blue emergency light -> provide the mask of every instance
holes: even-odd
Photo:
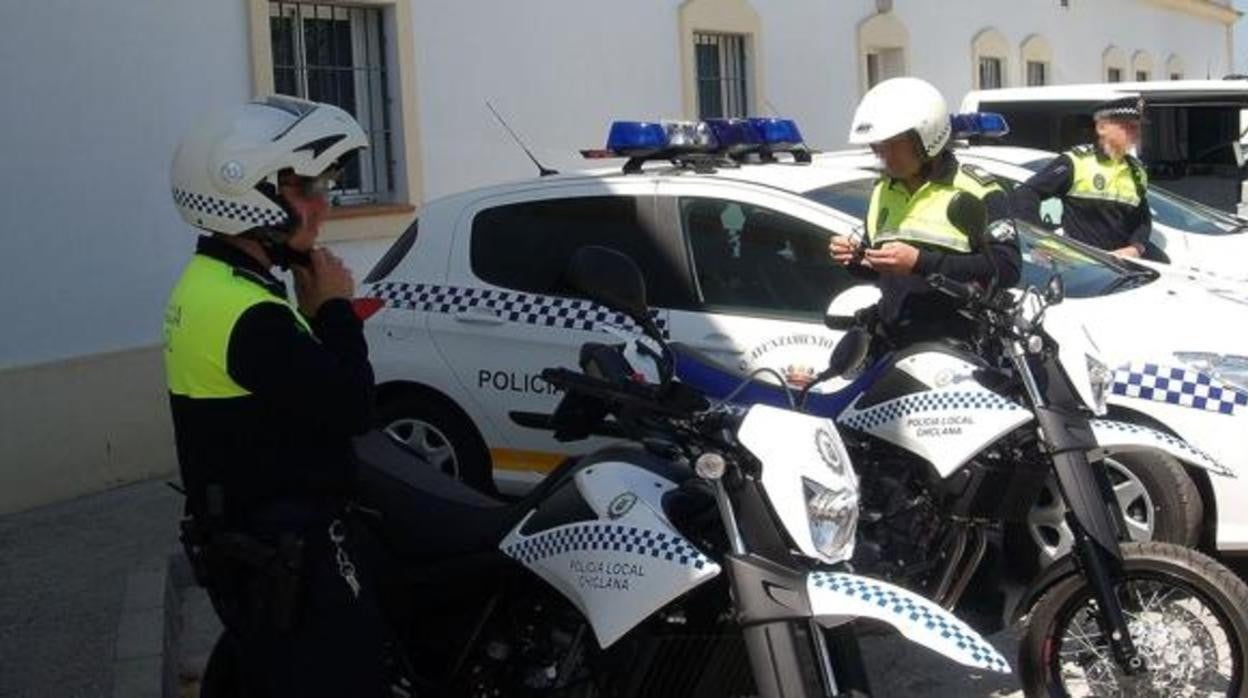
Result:
[[[774,118],[717,118],[698,121],[613,121],[604,150],[582,150],[582,155],[588,158],[628,157],[630,162],[625,165],[625,172],[638,172],[644,161],[654,159],[672,159],[712,167],[717,166],[706,162],[718,159],[722,165],[738,163],[754,153],[763,161],[771,161],[772,153],[789,152],[797,162],[810,162],[810,151],[804,144],[799,130],[793,120]]]
[[[761,135],[750,120],[734,118],[732,119],[707,119],[706,123],[715,137],[721,149],[731,153],[759,148],[763,143]]]
[[[995,138],[1007,135],[1010,131],[1007,121],[1001,114],[985,112],[973,112],[956,114],[950,116],[954,139],[965,139],[972,136],[989,137]]]
[[[750,122],[758,132],[761,139],[772,150],[786,150],[799,147],[803,144],[803,139],[795,122],[789,119],[769,118],[750,118]]]

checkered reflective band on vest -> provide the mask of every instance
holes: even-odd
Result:
[[[1117,162],[1098,156],[1094,148],[1087,146],[1080,146],[1066,153],[1073,163],[1073,177],[1068,196],[1081,199],[1119,203],[1131,207],[1138,207],[1141,202],[1141,190],[1147,185],[1147,176],[1143,169],[1133,164],[1125,157]]]
[[[234,267],[215,259],[198,254],[193,257],[174,289],[165,312],[163,328],[165,367],[169,391],[175,395],[205,399],[242,397],[251,394],[231,378],[227,369],[229,340],[234,326],[245,311],[261,303],[275,303],[290,307],[300,326],[311,334],[310,328],[300,313],[285,300],[274,295],[262,286],[235,272]]]
[[[984,184],[966,173],[960,166],[951,186],[939,182],[927,181],[911,196],[899,182],[894,186],[889,178],[881,178],[873,190],[867,217],[867,234],[872,246],[894,241],[919,244],[962,253],[972,252],[971,242],[967,235],[948,219],[949,204],[959,192],[966,192],[982,200],[987,194],[1000,189],[995,183]]]

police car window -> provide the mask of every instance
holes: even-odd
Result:
[[[874,179],[866,178],[832,185],[806,192],[805,196],[818,202],[859,219],[864,219],[869,206],[870,197],[875,183]]]
[[[638,206],[652,205],[652,199],[621,196],[601,196],[552,199],[511,204],[483,210],[473,219],[470,248],[470,262],[473,273],[486,282],[506,288],[535,293],[574,295],[564,282],[564,273],[571,255],[585,245],[602,245],[629,255],[643,271],[649,303],[657,307],[684,308],[692,306],[692,295],[683,280],[686,276],[678,245],[663,246],[660,241],[661,234],[639,216]]]
[[[761,207],[729,200],[706,198],[681,198],[679,207],[681,223],[692,255],[695,274],[706,308],[807,319],[822,317],[830,298],[856,282],[846,271],[832,262],[827,251],[830,231],[802,220]]]
[[[365,278],[363,283],[374,283],[385,279],[408,253],[415,241],[418,233],[418,220],[414,220],[380,259]]]
[[[1160,187],[1149,186],[1148,199],[1154,221],[1185,232],[1206,235],[1222,235],[1237,232],[1243,229],[1242,223],[1227,215],[1186,199]]]

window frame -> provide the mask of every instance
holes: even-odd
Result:
[[[383,22],[388,37],[386,58],[388,70],[394,169],[393,200],[387,204],[341,206],[330,209],[320,238],[327,242],[352,241],[395,236],[411,222],[417,205],[423,202],[423,174],[417,89],[415,79],[416,61],[411,0],[353,0],[349,3],[331,0],[320,3],[378,8],[383,12]],[[246,0],[251,61],[251,87],[253,95],[258,98],[275,93],[269,10],[269,0]]]
[[[292,70],[296,93],[282,92],[277,93],[304,99],[309,99],[311,73],[318,71],[344,70],[341,66],[317,66],[309,63],[306,21],[347,21],[349,29],[351,59],[362,53],[366,54],[363,65],[351,60],[353,103],[351,110],[369,137],[371,147],[358,154],[359,185],[352,189],[337,187],[330,193],[334,207],[390,203],[396,198],[391,114],[385,105],[390,101],[384,13],[380,7],[288,0],[268,0],[270,21],[276,18],[290,19],[292,66],[279,65],[275,54],[273,60],[275,93],[277,70]],[[366,77],[362,87],[359,73],[376,71],[377,83],[374,87],[372,76]],[[377,145],[378,134],[384,139],[383,148]],[[321,17],[323,9],[329,11],[330,17]]]
[[[749,108],[754,91],[750,84],[750,68],[749,35],[740,33],[703,31],[699,30],[693,33],[694,46],[695,88],[697,98],[696,113],[698,118],[742,118],[750,115]],[[702,45],[715,47],[717,73],[714,78],[706,78],[700,73],[701,63],[698,50]],[[702,101],[702,88],[705,83],[712,80],[717,83],[719,114],[711,114],[704,112]],[[736,109],[732,109],[729,105],[735,105]]]

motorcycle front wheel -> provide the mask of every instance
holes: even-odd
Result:
[[[1032,609],[1019,650],[1019,666],[1025,694],[1030,697],[1089,696],[1171,697],[1192,696],[1248,696],[1243,674],[1248,661],[1248,586],[1229,569],[1205,555],[1178,545],[1157,542],[1122,544],[1125,578],[1115,587],[1135,646],[1147,669],[1130,676],[1112,658],[1109,644],[1097,622],[1097,605],[1083,576],[1075,574],[1054,585]]]

